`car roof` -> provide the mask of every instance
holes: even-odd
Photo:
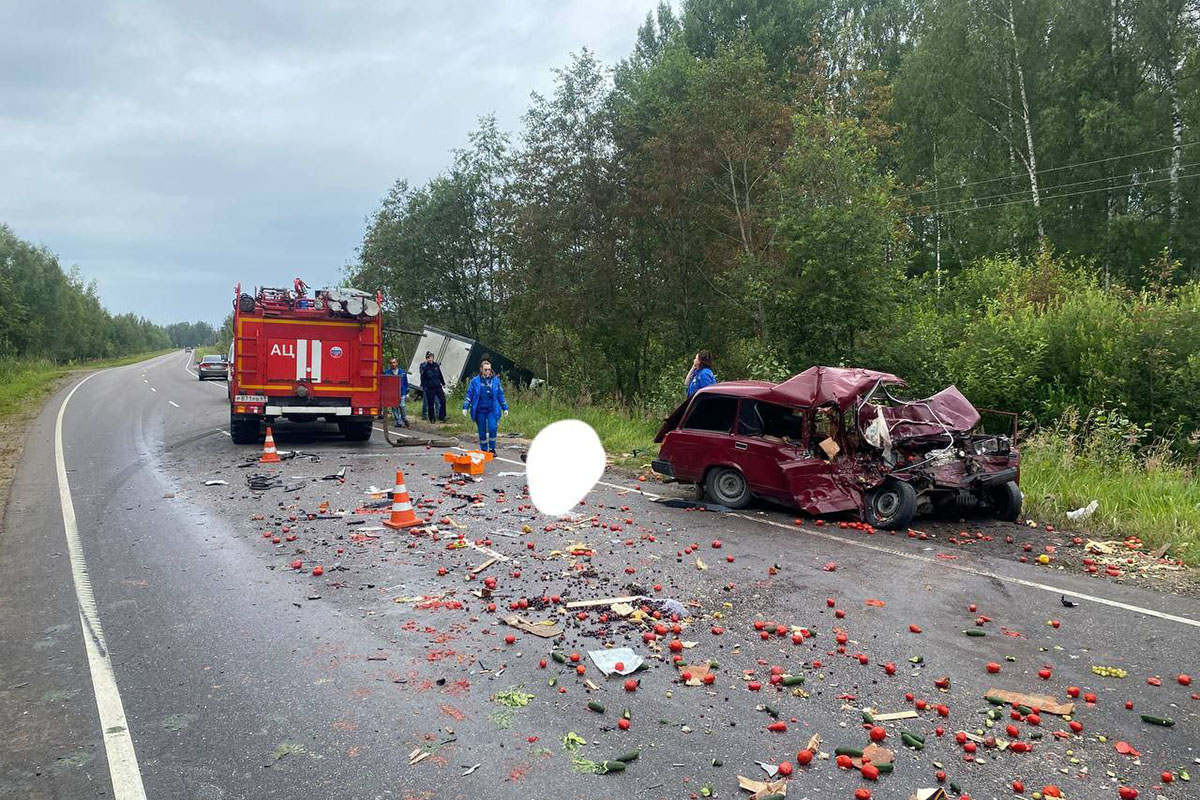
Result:
[[[891,385],[903,386],[906,382],[894,375],[867,369],[814,366],[779,384],[760,381],[735,381],[718,383],[702,389],[697,393],[720,394],[751,398],[787,406],[806,407],[835,403],[843,409],[851,404],[854,399],[880,382]]]
[[[222,361],[224,358],[224,356],[219,354],[210,354],[202,357],[202,361]]]

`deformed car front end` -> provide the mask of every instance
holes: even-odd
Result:
[[[1010,415],[1012,434],[990,435],[979,432],[981,415],[954,386],[921,400],[903,400],[895,393],[906,383],[892,374],[862,369],[814,367],[780,384],[749,381],[722,383],[701,390],[667,419],[655,440],[663,443],[653,469],[677,481],[698,484],[711,501],[739,508],[755,496],[795,506],[813,515],[852,511],[877,528],[903,528],[917,514],[942,509],[980,509],[1012,521],[1020,514],[1019,456],[1013,445],[1016,415]]]

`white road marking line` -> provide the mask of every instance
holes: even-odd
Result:
[[[216,431],[217,432],[227,436],[231,437],[231,433],[229,431],[221,429],[215,429]]]
[[[150,387],[150,390],[153,392],[157,392],[157,389],[154,387]]]
[[[633,492],[652,499],[661,499],[662,496],[654,493],[647,492],[639,487],[631,487],[623,486],[602,481],[597,481],[597,484],[624,491]],[[524,462],[516,461],[498,456],[493,460],[500,461],[524,467],[528,466]]]
[[[64,415],[70,400],[79,388],[98,373],[92,373],[76,384],[64,399],[57,415],[55,430],[55,461],[63,521],[83,635],[103,736],[115,800],[145,800],[146,796],[127,721],[100,621],[80,541],[64,458],[62,429]]]
[[[1200,621],[1156,611],[1146,608],[1032,581],[1007,576],[968,566],[945,562],[934,558],[859,541],[827,533],[734,512],[732,516],[796,532],[890,555],[931,564],[969,574],[1072,597],[1104,605],[1183,624],[1200,627]]]
[[[168,403],[174,407],[176,408],[180,408],[179,404],[169,400]]]

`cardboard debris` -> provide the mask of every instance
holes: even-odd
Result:
[[[873,715],[876,722],[885,722],[899,720],[918,718],[919,714],[914,710],[905,710],[907,711],[893,712]]]
[[[985,696],[995,697],[1008,703],[1027,706],[1031,708],[1037,707],[1043,712],[1060,716],[1072,715],[1074,708],[1074,703],[1059,703],[1054,697],[1047,695],[1039,695],[1008,691],[991,688],[985,692]]]
[[[909,800],[949,800],[945,790],[940,787],[926,789],[918,789],[915,793],[910,796]]]
[[[809,750],[815,754],[820,752],[820,747],[822,740],[819,734],[813,734],[808,741],[805,748]]]
[[[564,630],[562,626],[552,621],[532,622],[519,615],[515,615],[503,618],[504,624],[530,634],[543,638],[554,638],[562,634]]]
[[[622,617],[627,617],[633,614],[635,610],[633,606],[627,603],[614,603],[610,609],[612,612]]]
[[[872,744],[863,749],[863,756],[860,758],[852,758],[851,761],[855,768],[861,769],[865,760],[876,765],[891,763],[894,761],[894,753],[889,749]]]
[[[787,780],[780,780],[768,782],[756,781],[740,775],[738,777],[739,786],[742,790],[752,792],[749,800],[760,800],[760,798],[775,794],[786,795]]]
[[[839,445],[831,438],[826,438],[817,445],[825,454],[829,460],[833,460],[840,451]]]
[[[691,677],[686,683],[687,686],[699,686],[703,685],[703,678],[710,673],[710,667],[706,664],[701,665],[679,665],[679,673],[686,672],[690,673]]]

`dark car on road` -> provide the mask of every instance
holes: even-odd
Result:
[[[219,378],[224,379],[228,378],[228,364],[223,355],[205,355],[197,365],[197,369],[198,379],[202,381],[211,378]]]
[[[1017,520],[1023,503],[1019,483],[1019,455],[1014,446],[1016,415],[1008,414],[1012,432],[994,435],[980,433],[981,415],[953,385],[924,400],[901,400],[897,395],[906,383],[894,375],[862,369],[814,367],[780,384],[746,381],[720,383],[702,389],[668,416],[654,441],[662,444],[652,469],[678,482],[694,484],[709,501],[734,508],[745,507],[753,496],[779,502],[814,515],[853,512],[875,528],[904,529],[916,514],[947,510],[987,512],[1005,520]]]

